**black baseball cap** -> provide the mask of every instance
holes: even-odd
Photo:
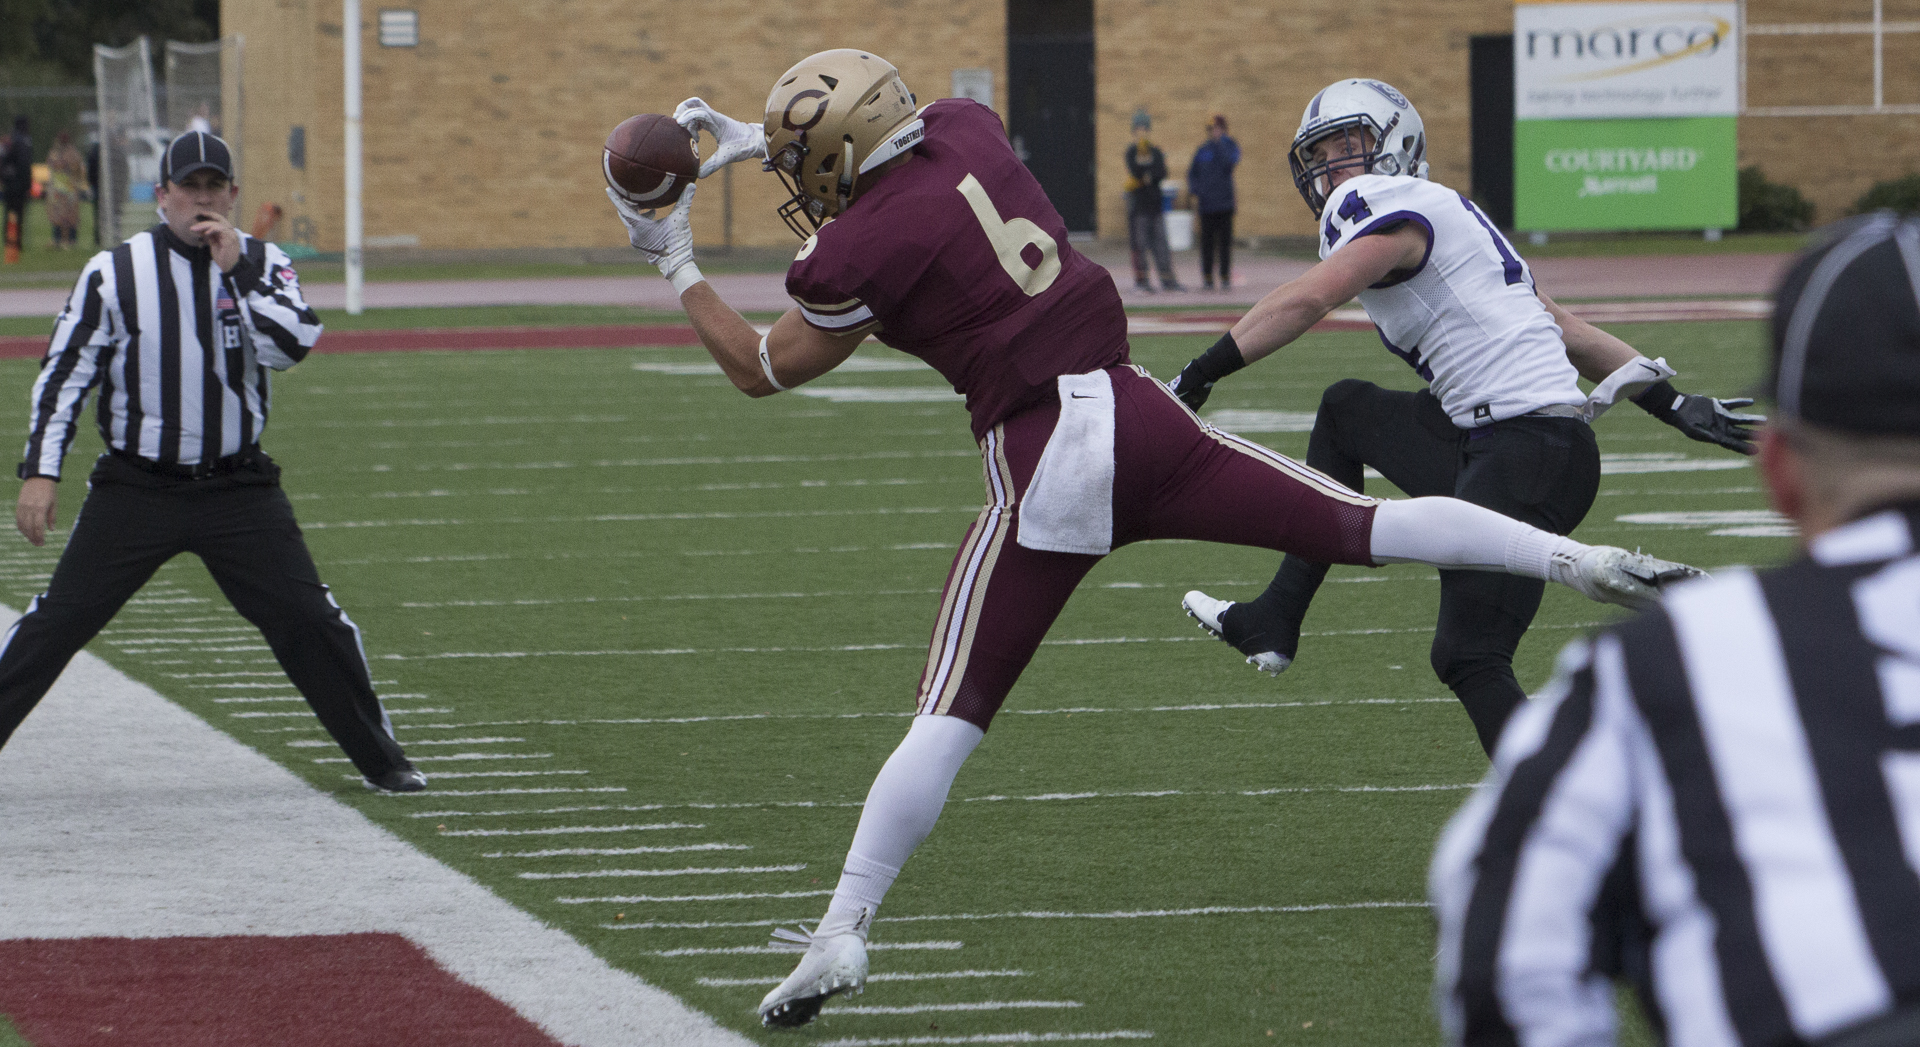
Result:
[[[218,136],[202,131],[189,131],[175,138],[168,147],[163,157],[161,172],[163,182],[176,183],[196,170],[209,169],[217,171],[231,182],[235,179],[229,146]]]
[[[1920,218],[1882,211],[1842,221],[1794,261],[1775,296],[1771,371],[1765,390],[1777,404],[1777,413],[1823,427],[1864,435],[1920,436]]]

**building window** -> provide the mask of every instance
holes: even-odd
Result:
[[[419,27],[417,11],[412,9],[382,9],[379,13],[378,25],[380,45],[384,47],[416,47],[419,42]]]

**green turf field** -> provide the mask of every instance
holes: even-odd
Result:
[[[1433,946],[1423,875],[1435,834],[1485,768],[1471,726],[1426,665],[1437,578],[1429,568],[1336,569],[1315,608],[1296,668],[1269,681],[1179,614],[1185,588],[1250,597],[1278,563],[1267,552],[1178,542],[1126,548],[1104,562],[1082,587],[957,784],[940,826],[906,869],[876,925],[870,987],[798,1033],[759,1030],[753,1008],[794,957],[762,950],[769,928],[821,914],[872,776],[905,730],[940,584],[983,493],[964,412],[932,372],[875,346],[806,395],[749,402],[704,364],[701,349],[320,355],[278,379],[268,448],[279,460],[323,575],[358,624],[400,738],[434,785],[410,798],[369,795],[196,561],[167,566],[90,649],[610,959],[764,1043],[936,1042],[913,1037],[1150,1034],[1158,1044],[1407,1044],[1436,1040],[1427,996]],[[1610,472],[1580,537],[1712,567],[1783,559],[1789,538],[1712,535],[1712,529],[1764,526],[1757,476],[1731,454],[1684,439],[1628,405],[1597,424]],[[1211,410],[1310,412],[1327,383],[1351,375],[1411,389],[1418,380],[1370,334],[1317,334],[1220,386]],[[1733,396],[1756,377],[1764,327],[1753,322],[1617,326],[1616,332],[1680,368],[1682,388]],[[44,551],[13,538],[0,564],[0,600],[20,608],[45,584],[98,442],[89,415],[62,490],[61,531]],[[1538,687],[1562,643],[1615,612],[1556,588],[1518,658],[1522,683]],[[1136,360],[1168,377],[1209,339],[1138,339]],[[0,401],[22,409],[35,362],[0,362]],[[1749,513],[1662,524],[1620,520],[1647,513]],[[1263,432],[1253,437],[1304,456],[1305,432]]]

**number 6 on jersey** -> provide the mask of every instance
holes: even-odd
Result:
[[[986,234],[1000,264],[1025,294],[1031,297],[1038,296],[1051,286],[1061,271],[1056,241],[1031,220],[1019,217],[1004,221],[983,186],[970,172],[957,186],[958,191],[965,197]],[[1041,259],[1037,266],[1029,266],[1021,255],[1029,244],[1038,249]]]

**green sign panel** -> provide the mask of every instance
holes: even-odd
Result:
[[[1517,120],[1515,126],[1515,227],[1522,230],[1731,229],[1737,224],[1737,126],[1735,116],[1655,119]]]

